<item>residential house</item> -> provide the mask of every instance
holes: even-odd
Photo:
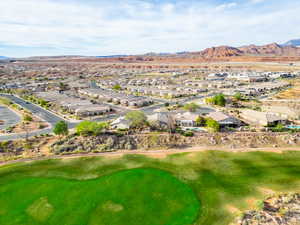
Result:
[[[167,112],[158,112],[148,116],[148,118],[147,118],[151,125],[152,124],[153,124],[159,127],[169,127],[175,125],[174,122],[175,122],[171,113]]]
[[[89,105],[85,106],[80,106],[75,109],[75,115],[84,117],[87,116],[91,116],[102,115],[111,111],[111,108],[107,106],[99,105]]]
[[[215,112],[211,112],[206,116],[216,121],[220,124],[221,127],[239,127],[241,125],[241,121],[232,116],[229,115],[219,111]]]
[[[199,116],[197,113],[187,112],[183,112],[185,113],[178,113],[174,115],[175,122],[177,126],[186,127],[195,127],[196,125],[196,121]]]
[[[269,112],[261,112],[253,110],[245,109],[247,110],[243,110],[240,115],[245,121],[256,125],[263,126],[268,126],[275,125],[280,123],[284,124],[288,121],[287,120],[275,113]]]

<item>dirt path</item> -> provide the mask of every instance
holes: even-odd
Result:
[[[53,137],[52,138],[47,140],[44,144],[40,146],[40,152],[44,155],[46,156],[44,157],[51,156],[50,147],[50,146],[58,140],[58,137],[55,136]]]
[[[16,163],[25,162],[30,162],[43,160],[54,159],[68,159],[84,157],[94,157],[98,156],[115,157],[120,157],[124,155],[132,154],[136,154],[143,155],[155,158],[164,158],[171,154],[186,153],[193,153],[205,151],[223,151],[235,153],[242,152],[256,152],[260,151],[267,152],[271,152],[280,154],[286,151],[300,151],[300,146],[298,147],[276,148],[247,148],[235,149],[221,148],[215,149],[204,147],[195,147],[183,149],[179,149],[157,150],[148,150],[150,151],[142,150],[122,150],[113,152],[93,153],[66,155],[57,155],[47,156],[32,158],[28,158],[20,159],[4,162],[0,162],[0,166],[8,165]]]

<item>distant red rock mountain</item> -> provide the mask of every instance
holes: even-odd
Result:
[[[248,55],[269,56],[300,56],[300,48],[293,46],[283,46],[276,43],[271,43],[273,44],[269,44],[261,46],[251,45],[238,48],[245,54]]]
[[[271,43],[273,44],[269,44],[260,46],[255,45],[243,46],[238,48],[227,46],[223,46],[208,48],[200,52],[196,53],[190,53],[192,54],[201,56],[205,58],[224,58],[236,56],[258,56],[262,57],[266,56],[279,57],[283,56],[290,57],[299,57],[300,55],[300,49],[299,47],[291,46],[282,46],[276,43]]]
[[[244,54],[242,51],[237,48],[232,47],[228,46],[219,46],[221,47],[216,47],[208,48],[200,52],[195,53],[191,53],[191,54],[196,55],[198,55],[205,58],[220,58],[236,56],[240,56]]]

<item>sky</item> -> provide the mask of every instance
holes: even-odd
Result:
[[[96,56],[122,54],[142,54],[150,52],[164,52],[199,51],[209,47],[222,45],[239,46],[251,44],[256,44],[260,45],[274,42],[282,43],[291,39],[300,38],[300,0],[294,0],[164,0],[0,0],[0,56],[16,57],[52,55],[85,55]]]

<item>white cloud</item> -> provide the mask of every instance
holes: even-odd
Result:
[[[233,8],[237,6],[237,3],[235,2],[231,2],[229,3],[225,3],[218,6],[215,8],[219,11],[220,10],[224,10]]]
[[[299,23],[300,19],[299,15],[300,3],[277,7],[273,5],[258,12],[254,10],[247,4],[233,2],[217,5],[209,3],[183,2],[166,2],[159,4],[155,4],[150,1],[122,0],[118,2],[106,1],[95,4],[88,4],[88,1],[77,3],[69,1],[39,0],[10,0],[8,1],[0,1],[0,45],[21,46],[37,49],[45,49],[50,48],[57,49],[57,54],[76,54],[99,55],[125,53],[132,54],[153,51],[172,52],[186,50],[198,50],[215,45],[239,45],[251,43],[256,43],[260,44],[297,37],[300,33]],[[38,54],[33,51],[21,54]]]
[[[256,4],[268,1],[266,0],[250,0],[251,3]]]

